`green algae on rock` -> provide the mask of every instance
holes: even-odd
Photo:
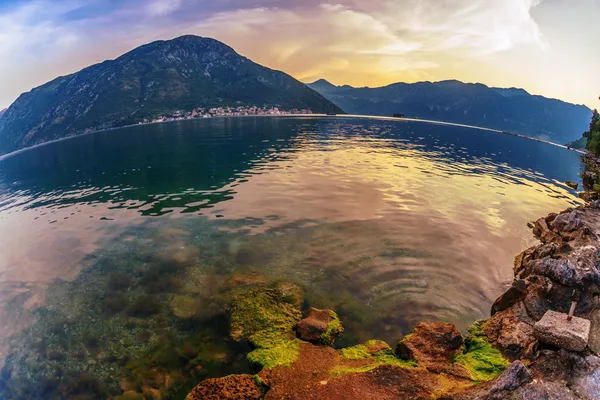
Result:
[[[300,339],[316,344],[325,345],[331,345],[338,336],[342,334],[344,330],[340,320],[336,312],[328,309],[322,310],[314,308],[311,308],[307,317],[299,321],[296,327],[297,334]]]
[[[282,282],[269,286],[257,286],[238,289],[228,307],[230,318],[230,328],[231,336],[234,340],[239,341],[246,339],[255,349],[247,355],[247,360],[252,367],[257,369],[272,368],[282,365],[288,366],[297,359],[299,352],[299,340],[293,337],[293,330],[301,316],[300,305],[302,301],[301,288],[292,284]]]
[[[287,333],[292,331],[297,322],[301,317],[300,305],[301,299],[301,289],[296,286],[281,283],[273,286],[259,286],[241,289],[237,291],[227,308],[230,318],[231,338],[237,341],[245,339],[249,340],[258,333],[265,331]]]
[[[417,362],[413,360],[401,360],[397,358],[392,348],[386,343],[380,340],[370,340],[363,344],[341,349],[340,352],[342,359],[355,361],[360,360],[364,360],[367,364],[357,367],[351,367],[337,366],[331,371],[332,375],[339,375],[349,373],[366,372],[372,370],[381,365],[389,365],[409,368],[410,367],[417,367]]]
[[[327,330],[321,336],[321,342],[324,344],[331,344],[335,338],[342,334],[344,330],[338,315],[335,311],[329,309],[329,315],[330,319],[327,325]]]
[[[463,367],[468,371],[472,380],[476,382],[485,382],[491,380],[497,376],[510,364],[508,360],[504,358],[500,351],[493,347],[483,332],[485,321],[478,321],[469,328],[470,335],[465,339],[466,353],[459,355],[454,359],[454,363]]]
[[[434,373],[448,372],[449,368],[452,368],[452,360],[457,356],[463,352],[463,337],[456,327],[452,324],[437,322],[422,322],[416,326],[413,332],[402,339],[398,344],[396,348],[396,354],[400,359],[407,360],[414,360],[418,362],[419,366],[423,367]]]
[[[282,336],[269,347],[258,347],[247,355],[247,359],[251,367],[255,368],[259,370],[263,368],[273,368],[279,366],[289,366],[299,357],[299,345],[300,341],[297,339],[290,339],[284,336]]]

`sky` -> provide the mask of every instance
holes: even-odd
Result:
[[[0,109],[7,107],[21,94],[58,76],[69,74],[95,63],[114,58],[140,45],[159,39],[169,39],[185,34],[194,34],[221,40],[243,55],[263,65],[284,71],[305,83],[324,78],[337,85],[381,86],[396,82],[434,81],[452,79],[503,87],[522,87],[530,92],[600,109],[600,0],[332,0],[328,2],[307,0],[0,0]]]

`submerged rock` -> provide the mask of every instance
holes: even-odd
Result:
[[[237,291],[227,308],[230,318],[231,337],[236,341],[245,339],[252,342],[255,335],[267,332],[290,333],[302,316],[300,308],[302,300],[301,289],[297,286],[285,283],[274,286],[266,286],[260,285],[242,289]]]
[[[331,345],[338,336],[343,333],[343,328],[337,314],[331,310],[319,310],[311,307],[308,317],[299,321],[296,327],[297,334],[300,339],[316,344]]]
[[[549,310],[540,321],[534,325],[534,333],[536,338],[542,342],[556,346],[567,350],[579,352],[583,351],[586,347],[588,342],[591,324],[589,320],[581,318],[573,317],[571,321],[566,320],[568,315]]]
[[[184,320],[192,319],[200,314],[201,306],[200,301],[194,297],[182,295],[177,295],[171,302],[171,309],[174,315],[178,318]]]
[[[302,301],[302,291],[299,286],[288,283],[281,283],[271,286],[262,285],[244,288],[237,291],[227,308],[230,318],[230,332],[232,339],[237,341],[246,340],[256,349],[247,355],[248,362],[256,369],[271,368],[281,365],[289,365],[297,359],[299,352],[299,341],[293,336],[293,330],[302,315],[300,308]]]
[[[569,187],[575,190],[577,190],[579,185],[575,182],[571,181],[566,181],[565,184]]]

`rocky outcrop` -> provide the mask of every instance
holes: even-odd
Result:
[[[301,320],[300,307],[302,303],[300,288],[288,284],[268,285],[262,283],[248,286],[238,291],[229,308],[232,339],[247,340],[254,349],[248,356],[248,361],[259,372],[249,393],[253,395],[264,389],[264,399],[308,399],[313,398],[342,399],[413,399],[434,398],[447,400],[552,399],[596,400],[600,398],[600,360],[592,349],[600,349],[600,286],[600,245],[598,241],[600,230],[600,204],[593,203],[589,206],[572,209],[540,219],[530,226],[541,243],[517,255],[514,266],[515,280],[509,289],[494,302],[490,319],[474,323],[465,339],[454,325],[445,323],[422,323],[398,343],[395,351],[385,342],[375,340],[339,350],[326,346],[342,329],[336,314],[330,310],[311,309],[307,317]],[[222,387],[231,388],[217,380],[207,380],[194,389],[197,393]],[[248,376],[222,378],[230,382],[248,382]],[[575,317],[568,322],[566,315],[573,304]]]

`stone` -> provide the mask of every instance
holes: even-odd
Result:
[[[584,226],[576,211],[572,211],[567,213],[561,214],[556,217],[552,223],[552,228],[559,232],[572,232],[576,230],[582,229]]]
[[[251,375],[231,375],[221,378],[204,380],[192,390],[185,399],[188,400],[216,400],[225,399],[248,400],[255,400],[262,399],[264,395],[264,390],[255,377]]]
[[[509,308],[513,305],[520,301],[526,296],[527,292],[527,283],[523,280],[516,280],[506,292],[497,298],[492,307],[491,314],[492,315],[496,314],[497,312],[505,310]]]
[[[565,184],[572,189],[577,190],[578,188],[578,184],[576,182],[570,181],[566,181]]]
[[[580,400],[569,388],[562,384],[557,382],[546,382],[541,380],[539,381],[535,381],[518,389],[518,390],[512,393],[507,399],[511,399],[512,398],[522,400]]]
[[[195,317],[199,314],[201,309],[201,305],[199,300],[193,297],[184,295],[177,295],[171,302],[171,309],[173,313],[176,317],[180,319],[185,320],[191,319]]]
[[[534,224],[533,232],[535,236],[539,238],[543,233],[549,230],[549,228],[545,219],[546,218],[539,218]]]
[[[590,336],[589,337],[588,345],[591,351],[597,354],[600,354],[600,310],[597,309],[592,312],[590,316],[591,322]]]
[[[523,302],[525,308],[528,315],[536,321],[540,320],[548,310],[550,307],[547,301],[546,296],[544,283],[544,279],[540,277],[535,276],[530,279],[530,282],[526,296]]]
[[[587,356],[586,361],[589,369],[575,378],[571,386],[574,391],[578,394],[580,398],[587,399],[600,399],[600,359],[595,356]]]
[[[590,171],[586,171],[583,176],[582,179],[584,186],[590,187],[590,188],[594,185],[595,181],[595,175],[594,173]]]
[[[338,336],[343,333],[343,328],[336,313],[334,311],[326,309],[322,310],[311,308],[308,316],[297,323],[296,329],[297,335],[300,339],[316,344],[331,345]]]
[[[531,274],[546,276],[552,280],[566,286],[574,286],[576,282],[576,271],[570,261],[563,259],[555,259],[548,257],[542,259],[530,261],[527,265],[526,269]]]
[[[512,363],[497,379],[490,390],[490,397],[495,398],[506,398],[507,392],[511,392],[524,385],[532,381],[532,378],[529,371],[521,361],[517,360]]]
[[[566,320],[568,315],[549,310],[540,321],[536,322],[534,326],[534,334],[536,338],[542,342],[571,351],[580,352],[587,347],[591,325],[590,321],[586,319],[575,317],[570,321]]]
[[[442,323],[419,323],[412,333],[401,340],[398,344],[396,349],[396,353],[398,357],[404,360],[415,360],[419,365],[424,367],[433,372],[441,372],[448,369],[451,365],[454,358],[461,353],[463,341],[463,337],[456,327],[452,324]]]

